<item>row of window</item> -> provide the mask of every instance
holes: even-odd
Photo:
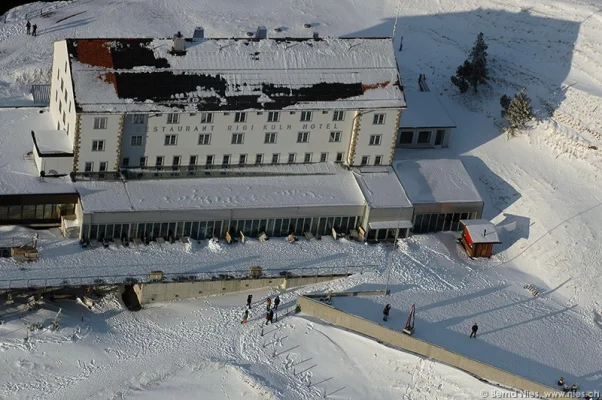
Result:
[[[83,236],[92,240],[131,238],[147,238],[151,240],[161,237],[165,239],[169,238],[190,237],[196,240],[201,240],[216,237],[224,237],[226,232],[236,236],[241,232],[248,237],[256,237],[264,232],[270,237],[286,236],[291,233],[301,236],[306,232],[310,232],[314,235],[330,235],[333,227],[337,232],[347,233],[356,227],[360,217],[334,217],[308,218],[290,218],[221,221],[200,221],[120,224],[84,225],[82,229]]]
[[[178,134],[168,134],[164,136],[164,146],[173,146],[177,145],[178,139]],[[106,145],[105,140],[92,140],[92,151],[96,152],[101,151],[105,151]],[[264,134],[264,144],[277,144],[277,133],[272,132]],[[205,134],[199,134],[198,145],[211,145],[211,133],[207,133]],[[244,144],[244,133],[233,133],[231,137],[231,144]],[[369,145],[373,146],[382,145],[382,135],[369,135]],[[297,136],[297,143],[308,143],[310,132],[299,132]],[[131,137],[130,142],[131,146],[143,146],[143,136],[139,135]],[[341,142],[342,132],[338,131],[330,132],[329,142]]]
[[[399,135],[398,144],[430,144],[432,136],[432,131],[419,131],[415,142],[414,139],[414,131],[400,131]],[[436,130],[435,145],[437,146],[442,144],[445,133],[445,130]]]
[[[108,117],[94,117],[94,129],[107,129]],[[180,113],[168,113],[166,120],[167,124],[179,124],[181,115]],[[245,123],[247,120],[247,112],[234,112],[234,123]],[[378,113],[373,115],[372,123],[375,125],[383,125],[385,122],[385,113]],[[313,111],[300,111],[300,122],[311,122],[313,117]],[[267,115],[267,122],[280,122],[280,111],[270,111]],[[201,114],[201,123],[213,123],[214,120],[213,113],[206,112]],[[133,124],[144,124],[146,120],[144,114],[133,114]],[[343,121],[345,118],[345,111],[339,111],[333,111],[333,121]],[[295,114],[295,111],[291,111],[290,114]],[[258,112],[258,116],[264,113]],[[328,113],[328,111],[323,111],[323,113]],[[230,113],[224,113],[224,115],[228,115]],[[61,88],[62,86],[62,79],[61,81]]]
[[[416,214],[414,217],[414,222],[413,233],[423,233],[445,231],[457,231],[461,229],[459,220],[473,219],[477,218],[477,212],[471,213],[451,213],[445,214],[441,213],[427,214]]]
[[[59,219],[61,215],[71,215],[75,213],[75,204],[41,204],[37,205],[22,205],[0,206],[0,221],[18,221],[25,220],[29,221],[34,220],[55,220]]]
[[[65,106],[63,108],[63,99],[59,98],[59,92],[58,88],[55,92],[55,102],[58,102],[58,111],[62,116],[62,124],[65,129],[69,134],[69,126],[66,122],[67,107],[70,114],[72,105],[70,100],[67,106],[68,96],[67,85],[65,85],[65,81],[61,76],[61,71],[57,67],[57,75],[56,73],[57,85],[60,81],[60,87],[61,97],[64,97]],[[57,130],[61,130],[61,119],[57,123]],[[67,72],[68,64],[66,61],[65,66],[65,73]]]
[[[297,153],[289,153],[285,162],[282,158],[280,153],[272,153],[270,163],[275,164],[285,163],[292,164],[298,162]],[[147,167],[147,157],[140,157],[138,160],[138,165],[133,165],[129,157],[122,158],[122,167]],[[234,157],[228,153],[222,156],[221,165],[226,166],[233,165]],[[155,160],[154,168],[162,168],[166,166],[164,156],[157,156]],[[238,158],[238,165],[243,166],[248,164],[248,154],[240,154]],[[173,156],[171,167],[178,167],[182,165],[182,156]],[[205,165],[210,166],[215,165],[216,158],[215,155],[207,155],[205,161]],[[303,153],[303,163],[309,163],[314,162],[313,153]],[[84,172],[95,172],[94,167],[94,162],[85,162],[84,167]],[[103,161],[99,163],[98,172],[107,172],[108,168],[108,161]],[[255,154],[255,165],[259,165],[264,164],[264,154]],[[198,162],[198,156],[193,155],[189,157],[188,166],[196,166]],[[370,164],[370,156],[362,156],[360,163],[362,166]],[[319,162],[328,162],[329,153],[320,153]],[[374,157],[374,165],[381,165],[383,160],[383,155],[378,155]],[[337,152],[335,162],[339,163],[343,162],[344,153]]]

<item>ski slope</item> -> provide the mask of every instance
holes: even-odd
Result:
[[[45,18],[31,20],[40,27],[37,39],[25,35],[25,12],[43,6],[39,3],[12,9],[0,29],[0,106],[30,105],[29,84],[48,81],[53,40],[69,37],[168,37],[179,31],[190,34],[195,26],[203,26],[207,36],[241,36],[261,25],[282,28],[281,36],[310,36],[315,30],[323,36],[391,36],[396,20],[395,46],[404,45],[398,57],[405,90],[416,91],[418,74],[424,73],[431,90],[437,94],[456,123],[448,149],[397,152],[396,159],[419,157],[461,157],[486,204],[484,216],[497,224],[503,243],[496,247],[492,260],[469,260],[448,234],[412,238],[393,257],[385,246],[361,247],[340,242],[292,248],[281,243],[251,249],[238,246],[211,251],[205,243],[188,252],[177,249],[148,249],[135,254],[113,249],[106,253],[83,252],[72,242],[59,240],[50,232],[41,236],[43,261],[20,271],[19,266],[1,261],[0,267],[8,278],[43,274],[48,268],[65,274],[78,268],[113,271],[129,267],[142,271],[167,262],[174,271],[188,270],[197,256],[208,257],[201,267],[238,268],[246,257],[260,256],[272,264],[323,265],[335,260],[378,265],[375,272],[322,288],[383,287],[390,259],[393,299],[372,299],[377,315],[383,302],[392,302],[402,317],[411,303],[417,303],[417,317],[428,339],[486,361],[518,369],[524,375],[552,386],[560,374],[590,390],[602,390],[599,343],[602,338],[602,284],[600,264],[602,232],[600,171],[602,108],[600,1],[554,0],[440,0],[435,2],[378,0],[374,1],[260,0],[249,5],[240,1],[80,0]],[[407,375],[373,359],[372,343],[312,322],[313,326],[357,358],[345,358],[341,351],[320,335],[302,333],[310,323],[295,316],[281,323],[297,325],[282,344],[317,349],[322,364],[337,365],[320,371],[324,384],[309,387],[277,361],[267,362],[271,354],[253,341],[250,325],[242,329],[236,322],[242,309],[234,303],[220,307],[207,305],[229,299],[216,298],[156,306],[133,315],[109,302],[88,319],[88,335],[74,341],[65,337],[81,323],[76,312],[65,320],[66,332],[41,334],[23,346],[23,320],[13,319],[0,327],[5,374],[0,379],[0,395],[12,398],[79,398],[183,397],[200,387],[184,384],[192,379],[218,399],[230,396],[287,398],[301,392],[298,398],[319,398],[343,386],[347,387],[329,398],[430,398],[478,398],[479,383],[460,373],[393,351],[391,357],[407,367]],[[477,34],[482,31],[489,46],[490,84],[475,93],[458,94],[448,79],[468,53]],[[525,86],[540,119],[518,137],[508,141],[500,131],[499,96],[516,92]],[[473,322],[478,322],[484,334],[477,343],[463,341]],[[4,227],[3,237],[29,237],[29,233]],[[522,286],[535,284],[543,294],[535,298]],[[43,313],[25,317],[48,320],[55,311]],[[364,307],[351,305],[350,311],[366,312]],[[354,368],[354,375],[342,375],[347,367]],[[150,360],[166,360],[156,369]],[[379,373],[386,382],[373,381]],[[1,164],[0,171],[12,168]]]

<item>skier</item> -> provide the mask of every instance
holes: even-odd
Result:
[[[37,36],[37,24],[34,24],[32,28],[32,36],[35,36],[33,37]]]
[[[266,307],[268,312],[270,311],[272,302],[270,298],[268,297],[266,300]]]
[[[277,311],[278,307],[280,303],[280,299],[278,295],[277,295],[274,300],[274,306],[273,310],[276,311]]]
[[[31,24],[29,20],[28,20],[26,24],[26,27],[27,35],[30,35],[31,33]]]
[[[470,335],[470,338],[476,338],[477,333],[478,329],[478,326],[476,322],[472,327],[472,331]]]
[[[248,310],[245,310],[241,324],[243,324],[247,323],[249,312]]]
[[[251,293],[249,296],[248,294],[247,301],[247,306],[249,310],[251,307],[252,299],[253,297]]]
[[[384,309],[383,312],[383,321],[387,321],[390,312],[391,306],[390,304],[387,304]]]

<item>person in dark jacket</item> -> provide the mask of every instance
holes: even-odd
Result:
[[[27,35],[30,35],[31,33],[31,25],[30,21],[27,21],[26,26]]]
[[[268,312],[269,322],[273,324],[274,311],[272,310],[271,310]]]
[[[37,24],[34,24],[32,28],[32,36],[35,36],[33,37],[37,36]]]
[[[250,310],[252,301],[253,296],[251,293],[249,296],[248,294],[247,301],[247,306]]]
[[[384,309],[383,312],[383,321],[387,321],[390,312],[391,306],[390,304],[387,304]]]
[[[277,311],[278,307],[280,303],[280,300],[279,296],[276,296],[274,300],[274,305],[273,310]]]
[[[477,333],[478,329],[478,326],[476,322],[472,327],[472,331],[470,335],[470,338],[476,338]]]

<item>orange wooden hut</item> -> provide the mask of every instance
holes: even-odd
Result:
[[[501,243],[495,226],[490,221],[483,219],[475,219],[471,220],[460,220],[460,223],[463,228],[460,240],[467,252],[472,257],[491,257],[493,252],[493,245]]]

